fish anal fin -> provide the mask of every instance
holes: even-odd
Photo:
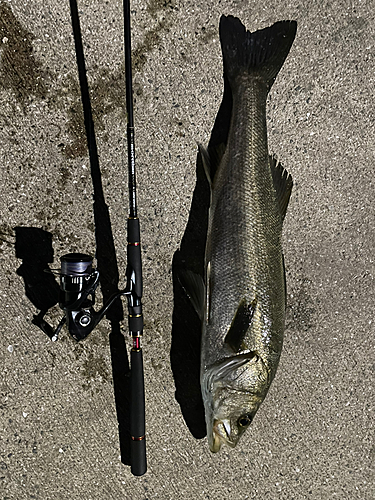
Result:
[[[270,155],[269,159],[273,180],[274,187],[276,191],[280,209],[282,220],[284,220],[292,190],[293,184],[293,180],[291,176],[283,166],[277,161],[275,157],[271,156]]]
[[[247,349],[244,340],[247,332],[251,324],[255,309],[257,300],[255,299],[249,304],[244,298],[240,303],[234,316],[230,327],[224,341],[235,353],[237,353]]]

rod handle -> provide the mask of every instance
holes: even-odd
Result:
[[[145,430],[145,400],[144,387],[143,360],[142,349],[137,350],[131,349],[131,411],[130,420],[131,442],[131,471],[133,475],[140,476],[146,473],[147,467],[146,451]]]
[[[141,441],[136,441],[132,440],[131,445],[131,471],[134,476],[141,476],[145,474],[147,470],[146,447],[145,438]]]

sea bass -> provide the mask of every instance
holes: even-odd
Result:
[[[267,95],[292,46],[296,32],[296,21],[281,21],[268,28],[250,34],[237,18],[222,16],[220,22],[220,36],[225,72],[232,90],[233,104],[230,127],[225,152],[209,153],[200,146],[204,165],[211,188],[211,197],[205,257],[205,282],[190,274],[186,288],[202,320],[201,371],[201,388],[205,411],[208,441],[212,452],[218,452],[223,442],[234,448],[243,433],[249,426],[266,395],[277,369],[282,348],[285,317],[286,297],[285,272],[281,243],[282,227],[293,184],[291,175],[268,154],[266,122],[266,101]],[[213,162],[220,160],[212,179]]]

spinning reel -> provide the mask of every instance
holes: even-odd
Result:
[[[129,315],[129,327],[131,332],[141,332],[143,327],[141,302],[140,295],[136,295],[135,276],[135,269],[130,272],[130,265],[127,270],[127,288],[119,291],[112,295],[99,311],[95,311],[95,292],[99,283],[99,271],[93,268],[93,259],[90,255],[79,253],[70,253],[61,257],[61,270],[48,271],[60,276],[59,306],[65,313],[55,330],[43,319],[39,319],[38,325],[53,341],[57,341],[60,332],[65,322],[71,336],[77,341],[85,339],[102,319],[109,308],[121,296],[126,295],[128,299]]]

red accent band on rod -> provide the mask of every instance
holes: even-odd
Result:
[[[133,349],[137,350],[141,349],[140,337],[133,337]]]

